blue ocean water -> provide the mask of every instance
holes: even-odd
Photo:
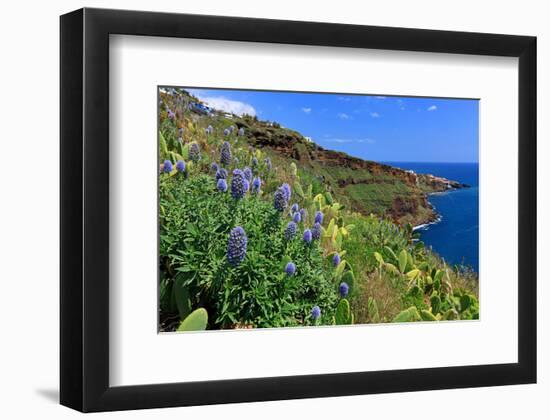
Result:
[[[417,173],[427,173],[468,184],[470,188],[429,195],[429,200],[437,212],[442,218],[440,222],[432,224],[418,230],[421,234],[421,240],[448,262],[454,264],[463,264],[471,267],[475,270],[479,271],[479,163],[429,163],[391,162],[387,163],[403,169],[413,170]]]

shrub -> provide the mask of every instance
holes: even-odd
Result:
[[[160,239],[161,287],[164,297],[161,301],[161,311],[175,311],[174,285],[183,288],[192,308],[203,308],[209,313],[208,322],[209,328],[233,328],[240,325],[252,325],[256,327],[282,327],[314,324],[310,309],[316,305],[322,310],[316,323],[332,324],[338,294],[331,277],[327,275],[322,249],[316,243],[306,247],[302,241],[285,241],[287,223],[268,201],[251,197],[236,201],[228,194],[217,194],[216,179],[202,174],[191,178],[178,180],[173,177],[160,177]]]

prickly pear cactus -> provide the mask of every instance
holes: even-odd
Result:
[[[346,325],[353,324],[353,315],[351,312],[349,301],[346,299],[341,299],[337,307],[334,319],[336,325]]]
[[[441,308],[441,299],[437,293],[435,292],[433,293],[430,299],[430,303],[432,308],[432,313],[436,314],[440,312]]]
[[[431,312],[427,310],[421,310],[420,313],[420,315],[423,321],[437,321],[437,319],[432,312]]]
[[[178,332],[185,331],[198,331],[205,330],[207,326],[208,320],[208,315],[207,311],[203,308],[199,308],[194,311],[185,318],[181,323],[177,330]]]
[[[393,320],[393,322],[409,322],[420,321],[421,319],[420,313],[418,311],[416,307],[412,306],[407,309],[399,313]]]

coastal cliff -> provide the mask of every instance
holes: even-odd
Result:
[[[469,187],[456,181],[428,174],[419,174],[392,166],[351,156],[344,153],[323,148],[295,131],[248,117],[235,120],[236,125],[246,129],[252,146],[271,151],[274,159],[282,164],[289,160],[296,161],[306,177],[310,177],[311,182],[320,183],[334,195],[335,199],[342,203],[352,210],[365,214],[375,214],[389,218],[396,223],[418,225],[435,221],[439,217],[428,200],[428,194]]]
[[[191,119],[197,123],[211,124],[215,135],[221,135],[221,127],[233,124],[237,128],[242,128],[247,133],[245,141],[252,147],[261,149],[270,156],[275,166],[287,167],[290,162],[295,162],[303,178],[313,185],[314,190],[329,190],[336,200],[351,210],[365,215],[372,214],[388,218],[401,225],[410,224],[414,226],[436,221],[438,216],[428,200],[428,194],[469,187],[458,182],[429,174],[419,174],[392,166],[351,156],[345,153],[323,148],[297,131],[283,127],[276,122],[263,121],[251,116],[238,116],[213,110],[207,114],[191,113]],[[180,95],[181,102],[191,104],[201,102],[182,89]]]

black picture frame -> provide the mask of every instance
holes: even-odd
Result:
[[[273,400],[534,383],[536,379],[536,37],[273,20],[96,9],[85,8],[61,16],[60,46],[61,90],[60,143],[61,187],[60,366],[60,404],[85,412]],[[519,130],[518,311],[518,363],[279,377],[113,387],[109,385],[109,34],[223,40],[375,49],[519,57]]]

